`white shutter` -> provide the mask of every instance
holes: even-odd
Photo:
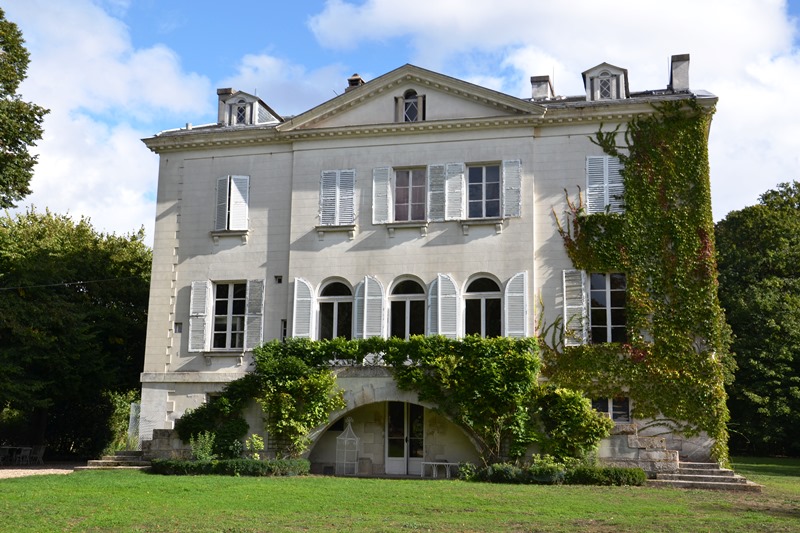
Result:
[[[337,222],[338,225],[347,225],[354,224],[355,220],[355,170],[340,170],[339,172]]]
[[[441,164],[437,164],[428,166],[428,221],[445,221],[445,178],[446,174],[445,165]]]
[[[449,338],[457,339],[459,330],[458,325],[458,320],[459,296],[457,286],[451,277],[446,274],[438,274],[438,310],[439,326],[438,333]]]
[[[354,292],[353,315],[353,338],[364,338],[364,320],[365,300],[364,296],[365,292],[365,281],[361,281],[356,286]]]
[[[384,224],[393,221],[392,210],[393,204],[391,182],[391,168],[387,167],[373,168],[373,224]]]
[[[428,293],[427,312],[428,323],[427,326],[427,335],[435,335],[439,333],[438,312],[438,290],[439,282],[438,284],[438,278],[433,280],[430,285]]]
[[[263,320],[264,294],[265,284],[264,280],[250,280],[247,282],[245,320],[245,350],[251,350],[259,346],[263,340]]]
[[[333,169],[328,171],[323,171],[321,175],[320,190],[320,225],[337,225],[338,183],[338,172]]]
[[[207,326],[208,322],[209,308],[212,296],[212,285],[210,281],[195,281],[191,283],[190,300],[189,335],[188,350],[191,352],[199,352],[208,350],[208,342],[209,338]]]
[[[313,292],[310,284],[306,281],[300,278],[294,278],[294,285],[293,317],[292,332],[292,337],[312,338],[313,327],[314,323],[313,319],[314,301]]]
[[[418,121],[422,121],[426,120],[426,99],[425,95],[417,95],[418,117]]]
[[[587,342],[587,312],[585,284],[586,278],[585,272],[581,270],[564,270],[562,274],[564,342],[564,346],[577,346]]]
[[[230,181],[228,175],[217,180],[216,195],[215,231],[223,231],[228,229],[228,211],[229,187]]]
[[[605,171],[605,156],[588,156],[586,162],[587,185],[586,194],[587,201],[586,208],[587,214],[601,213],[605,211],[605,206],[607,205]]]
[[[248,230],[248,211],[249,189],[249,176],[231,176],[230,194],[229,219],[228,230]]]
[[[446,165],[446,201],[445,199],[446,211],[445,216],[446,220],[459,220],[463,218],[465,197],[464,190],[464,166],[460,163],[450,163]]]
[[[358,284],[355,289],[354,314],[354,338],[383,337],[384,293],[382,284],[375,278],[371,276],[366,276],[363,281]]]
[[[521,272],[514,275],[508,282],[505,289],[504,302],[505,328],[505,336],[510,337],[528,337],[527,296],[527,272]]]
[[[521,189],[522,185],[521,164],[520,160],[502,161],[503,200],[503,217],[521,217],[521,206],[522,198]]]
[[[612,213],[624,213],[624,183],[623,178],[620,172],[621,168],[619,159],[615,157],[609,157],[607,161],[607,188],[609,211]]]

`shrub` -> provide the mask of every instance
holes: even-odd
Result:
[[[496,483],[518,484],[523,482],[523,472],[521,468],[515,465],[508,463],[497,463],[489,466],[486,470],[486,477],[489,482]]]
[[[638,468],[604,467],[598,466],[581,466],[567,472],[565,478],[565,483],[570,484],[595,485],[613,485],[617,486],[626,485],[640,486],[644,484],[647,478],[645,473],[642,469]]]
[[[151,473],[166,475],[209,475],[250,476],[258,477],[308,475],[310,468],[309,461],[302,459],[281,459],[264,461],[240,458],[234,459],[192,461],[165,459],[154,459],[152,462]]]
[[[215,434],[209,431],[204,431],[190,437],[189,441],[193,457],[198,461],[208,461],[216,459],[217,455],[213,453],[215,438]]]

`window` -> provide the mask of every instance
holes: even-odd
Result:
[[[500,217],[500,165],[487,165],[485,166],[472,166],[468,167],[468,218],[479,218]]]
[[[607,156],[589,156],[586,161],[587,185],[587,214],[607,212],[614,213],[624,213],[624,182],[620,172],[621,166],[618,158]]]
[[[425,96],[418,94],[414,89],[409,89],[401,96],[395,97],[395,118],[396,122],[415,122],[426,120]]]
[[[631,422],[630,411],[630,401],[628,397],[618,397],[616,398],[606,398],[592,399],[592,407],[597,411],[606,415],[614,421],[617,422]]]
[[[241,99],[237,102],[236,109],[235,124],[247,124],[247,104],[245,100]]]
[[[212,349],[235,349],[244,347],[244,327],[246,300],[246,283],[224,283],[216,285],[215,289],[213,334]]]
[[[398,222],[413,221],[421,221],[426,219],[426,173],[425,169],[411,169],[407,170],[395,170],[394,220]]]
[[[615,80],[608,71],[603,71],[597,79],[598,89],[598,93],[599,99],[610,99],[614,97],[614,87],[613,83]]]
[[[592,273],[590,279],[590,327],[592,343],[619,342],[627,342],[626,313],[626,279],[625,274],[618,273],[604,274]]]
[[[426,305],[424,288],[418,283],[411,280],[404,280],[397,284],[392,291],[390,305],[390,336],[406,340],[412,335],[425,335],[425,309]]]
[[[243,231],[248,230],[249,177],[230,175],[217,179],[215,231]]]
[[[482,337],[496,337],[501,336],[501,293],[500,288],[496,282],[488,278],[478,278],[469,284],[464,295],[465,301],[465,335],[478,335]]]
[[[355,170],[330,170],[322,172],[320,190],[320,225],[336,226],[341,225],[353,225],[355,221],[354,191],[355,187]]]
[[[339,282],[328,283],[322,290],[319,299],[319,339],[332,339],[337,337],[352,338],[352,321],[353,301],[351,289],[343,283]]]
[[[215,350],[225,351],[240,350],[249,350],[259,345],[263,339],[264,280],[259,280],[227,282],[196,281],[191,283],[189,329],[189,352],[195,352]]]

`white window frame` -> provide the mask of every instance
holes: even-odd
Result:
[[[466,215],[466,219],[500,218],[503,212],[502,197],[503,176],[501,170],[503,166],[499,163],[487,163],[483,164],[468,164],[466,171],[466,205],[467,203]],[[497,177],[497,182],[487,182],[487,170],[490,168],[496,169]],[[496,197],[487,198],[487,189],[496,183],[497,193]],[[489,210],[486,205],[490,202],[497,203],[496,214],[489,214]],[[473,173],[480,169],[480,183],[473,183],[471,180]],[[473,215],[472,206],[480,206],[480,214]],[[479,187],[480,189],[480,195],[473,198],[473,192]]]
[[[263,316],[265,289],[265,280],[258,280],[216,281],[209,280],[192,282],[190,291],[189,322],[189,333],[188,348],[189,352],[242,352],[250,350],[260,345],[263,341]],[[246,284],[244,320],[244,328],[242,332],[242,346],[231,346],[232,324],[232,305],[228,306],[229,310],[226,316],[226,346],[217,348],[213,346],[216,305],[216,287],[223,284],[231,286],[235,284]]]
[[[321,172],[320,187],[320,199],[319,226],[349,226],[355,224],[355,194],[356,172],[353,168],[342,170],[326,170]]]
[[[596,411],[605,415],[617,424],[623,424],[632,422],[631,409],[631,401],[629,397],[623,396],[624,397],[606,398],[597,398],[591,400],[592,406]]]
[[[322,334],[323,321],[322,318],[322,308],[323,304],[332,304],[332,330],[333,338],[338,337],[339,323],[341,313],[340,308],[341,304],[350,304],[350,324],[346,331],[346,338],[353,339],[353,325],[355,321],[354,312],[355,311],[353,290],[348,284],[338,280],[332,280],[323,284],[320,289],[320,294],[317,299],[318,314],[317,327],[317,339],[323,339]],[[350,295],[323,296],[322,294],[326,288],[337,283],[342,284],[350,291]]]
[[[611,156],[588,156],[586,160],[586,210],[587,214],[591,214],[607,212],[612,213],[624,213],[624,181],[621,173],[622,167],[619,159]]]
[[[503,332],[503,299],[501,286],[496,280],[488,276],[483,275],[477,276],[468,281],[464,290],[464,322],[463,329],[465,336],[467,333],[467,316],[468,312],[467,305],[468,301],[480,301],[480,337],[486,338],[488,326],[487,307],[487,301],[496,299],[500,314],[497,318],[497,325],[498,336],[502,336]],[[494,283],[497,287],[497,291],[473,292],[469,292],[469,287],[475,282],[482,279],[486,279]]]
[[[627,301],[627,279],[624,273],[591,273],[589,277],[589,331],[593,332],[598,329],[604,330],[606,341],[596,340],[590,332],[590,339],[591,343],[610,342],[627,342],[627,317],[625,317],[625,323],[621,324],[613,321],[614,311],[620,311],[624,314],[626,310],[624,306],[612,306],[612,294],[624,293],[623,299]],[[612,287],[612,276],[623,276],[626,288],[621,290]],[[604,324],[596,323],[594,310],[605,313],[606,319]],[[623,331],[623,340],[613,341],[614,331]],[[593,297],[596,292],[604,299],[604,305],[598,305]],[[602,279],[602,287],[595,285],[595,280]]]
[[[423,302],[423,331],[418,334],[424,335],[427,318],[425,311],[427,297],[424,285],[413,279],[404,278],[396,282],[389,297],[389,327],[387,333],[390,337],[395,325],[392,319],[394,315],[393,310],[396,304],[402,305],[402,309],[404,315],[403,340],[410,338],[411,302]],[[400,284],[406,282],[411,282],[418,286],[422,292],[416,293],[394,293]]]
[[[249,222],[249,176],[239,175],[227,175],[217,179],[216,192],[216,205],[214,230],[219,232],[230,231],[247,231]]]

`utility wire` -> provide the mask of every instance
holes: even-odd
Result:
[[[58,287],[62,287],[95,283],[99,283],[132,279],[140,277],[138,276],[130,276],[126,277],[102,279],[98,280],[80,281],[56,283],[50,284],[34,285],[11,287],[0,287],[0,291],[11,290],[15,290],[37,288]]]

